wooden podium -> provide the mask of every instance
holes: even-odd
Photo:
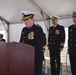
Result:
[[[15,42],[10,42],[12,43],[0,43],[0,75],[34,75],[34,48],[29,45]]]

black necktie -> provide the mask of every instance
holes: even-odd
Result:
[[[53,26],[53,29],[55,29],[55,26]]]

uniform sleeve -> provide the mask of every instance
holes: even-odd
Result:
[[[22,29],[20,38],[19,42],[23,43],[22,42],[22,41],[24,29]]]
[[[46,37],[45,33],[43,33],[44,37],[44,40],[43,43],[44,41],[43,50],[47,49],[46,48]]]
[[[61,29],[61,40],[60,47],[63,48],[64,47],[65,39],[65,31],[63,26]]]
[[[49,27],[48,38],[48,45],[49,47],[50,39],[50,29]]]
[[[46,45],[46,37],[45,33],[43,33],[44,35],[44,45]]]
[[[69,42],[70,36],[70,28],[68,26],[68,50],[69,52],[69,48],[70,40]]]
[[[38,30],[36,30],[35,43],[35,47],[38,49],[42,49],[42,48],[44,44],[44,37],[42,28],[38,28]]]

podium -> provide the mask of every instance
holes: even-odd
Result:
[[[21,43],[13,42],[9,43],[0,43],[0,75],[34,75],[34,48],[29,45]]]

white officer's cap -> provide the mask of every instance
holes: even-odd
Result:
[[[20,14],[22,14],[22,21],[24,21],[30,18],[34,17],[35,13],[30,11],[21,11]]]
[[[59,18],[59,17],[55,15],[51,15],[53,16],[50,16],[51,20],[58,20]]]

